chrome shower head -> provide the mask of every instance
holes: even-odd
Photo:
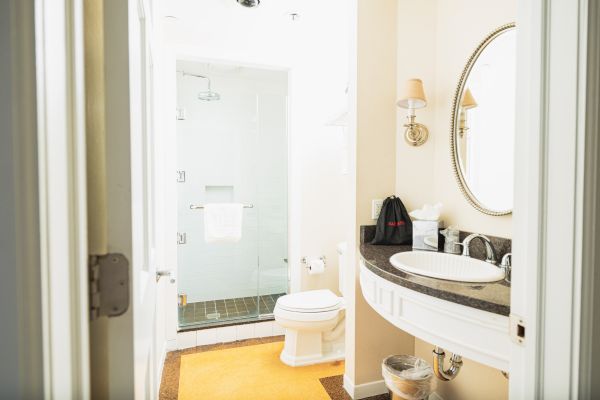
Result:
[[[208,80],[208,84],[207,91],[203,91],[198,94],[198,99],[205,101],[215,101],[220,100],[220,94],[211,90],[211,82],[209,78],[205,78]]]
[[[245,7],[251,8],[256,7],[260,4],[260,0],[237,0],[237,2],[241,5]]]
[[[215,101],[220,100],[220,94],[209,90],[210,91],[205,91],[201,92],[197,95],[199,100],[208,101]]]
[[[199,100],[208,101],[213,101],[220,100],[220,94],[211,90],[211,79],[203,75],[194,74],[181,71],[184,77],[185,76],[191,76],[193,77],[207,79],[208,83],[207,91],[205,91],[199,92],[198,97]]]

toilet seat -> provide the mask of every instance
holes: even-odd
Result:
[[[336,311],[343,307],[344,302],[342,297],[337,296],[331,291],[326,289],[324,290],[316,290],[301,292],[285,295],[279,298],[278,299],[276,305],[279,309],[296,313],[319,313],[332,311]]]
[[[332,311],[310,312],[303,312],[291,311],[280,308],[277,305],[274,310],[274,315],[276,320],[281,319],[298,322],[320,322],[332,320],[338,318],[339,312],[340,314],[340,309],[330,310]]]

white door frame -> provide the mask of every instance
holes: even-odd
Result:
[[[83,2],[79,0],[35,0],[36,78],[37,104],[39,199],[43,329],[44,344],[45,394],[47,398],[89,398],[90,384],[89,371],[87,245],[86,172],[83,25]]]
[[[515,399],[552,398],[579,398],[584,391],[579,378],[580,355],[586,352],[580,348],[581,323],[590,317],[589,310],[582,314],[582,273],[585,269],[582,260],[593,249],[583,245],[582,236],[588,215],[592,215],[597,205],[584,200],[584,172],[597,155],[585,148],[586,138],[596,133],[586,130],[586,73],[588,0],[518,1],[518,42],[517,113],[514,226],[513,244],[514,262],[511,296],[511,318],[515,321],[521,320],[525,326],[525,340],[523,344],[513,343],[511,357],[510,398]]]

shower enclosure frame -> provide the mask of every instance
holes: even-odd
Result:
[[[293,151],[292,110],[293,105],[292,101],[291,82],[293,75],[290,67],[283,65],[267,65],[241,60],[233,60],[218,58],[197,57],[186,52],[175,52],[170,59],[168,72],[173,80],[166,85],[172,90],[165,102],[172,105],[171,109],[177,109],[177,85],[175,77],[178,70],[177,61],[237,66],[283,72],[287,74],[287,113],[286,124],[287,148],[287,293],[295,292],[300,290],[301,267],[299,246],[301,211],[300,201],[299,156]],[[168,136],[169,148],[165,149],[167,155],[164,171],[167,194],[164,207],[166,215],[167,225],[166,237],[167,245],[165,257],[167,263],[172,266],[172,278],[167,288],[166,299],[167,340],[176,340],[179,332],[209,328],[221,325],[234,325],[254,320],[258,321],[273,320],[272,314],[259,314],[250,318],[227,320],[217,323],[180,326],[178,315],[178,272],[177,241],[172,239],[177,237],[177,184],[176,179],[169,179],[177,169],[176,144],[177,136],[176,118],[165,121],[165,131]]]

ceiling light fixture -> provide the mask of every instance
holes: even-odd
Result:
[[[237,0],[238,3],[243,6],[249,8],[257,7],[260,3],[260,0]]]

